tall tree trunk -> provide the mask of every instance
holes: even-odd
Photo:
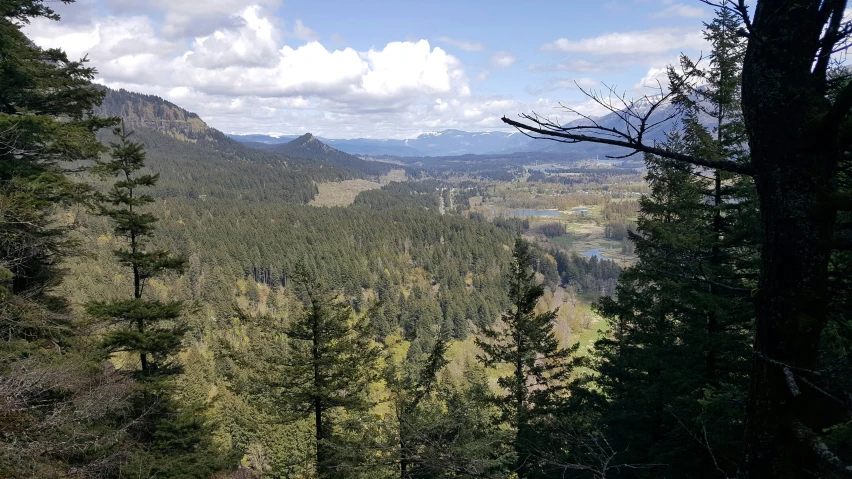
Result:
[[[831,189],[839,156],[835,133],[822,130],[820,120],[830,106],[822,87],[811,73],[815,49],[825,21],[819,12],[820,0],[762,0],[755,11],[752,37],[749,41],[743,73],[743,106],[763,223],[763,240],[757,306],[756,332],[747,410],[745,466],[748,477],[799,478],[806,471],[818,471],[817,458],[799,438],[801,427],[808,427],[812,390],[798,389],[793,374],[796,368],[812,369],[816,363],[819,339],[826,321],[827,267],[835,214],[821,212],[819,201]]]

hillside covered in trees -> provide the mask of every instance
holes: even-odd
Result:
[[[21,26],[33,20],[59,20],[48,1],[14,0],[0,6],[0,444],[0,478],[506,478],[848,478],[852,469],[852,355],[849,137],[852,75],[829,58],[849,35],[844,2],[760,0],[752,13],[743,3],[722,2],[703,32],[712,49],[705,63],[683,57],[662,96],[643,99],[677,114],[657,123],[654,108],[612,108],[627,129],[592,121],[561,125],[533,115],[507,122],[536,137],[630,148],[643,163],[583,165],[574,160],[538,167],[544,153],[406,159],[404,164],[373,161],[337,151],[308,134],[284,144],[257,145],[235,142],[189,111],[158,97],[96,86],[97,71],[57,49],[42,49],[25,37]],[[368,184],[347,207],[310,205],[322,185],[333,189],[351,179]],[[645,130],[661,123],[669,130],[648,144]]]

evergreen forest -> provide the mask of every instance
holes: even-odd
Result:
[[[705,1],[715,14],[702,28],[710,51],[701,59],[681,55],[659,95],[614,104],[597,91],[587,92],[619,121],[562,124],[529,112],[514,112],[502,120],[530,137],[571,144],[617,146],[624,156],[607,163],[575,160],[553,151],[434,157],[369,157],[336,150],[309,133],[280,144],[240,142],[208,125],[200,116],[157,96],[104,86],[88,59],[37,46],[23,31],[30,22],[63,22],[48,0],[0,0],[0,478],[140,479],[547,478],[852,478],[852,72],[837,57],[852,36],[845,0]]]

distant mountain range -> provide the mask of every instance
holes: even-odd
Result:
[[[565,155],[567,159],[578,160],[588,158],[625,155],[630,152],[622,148],[605,145],[587,143],[569,144],[544,140],[534,140],[518,132],[469,132],[458,130],[446,130],[438,132],[421,134],[411,139],[348,139],[316,138],[338,150],[354,155],[370,156],[421,157],[439,156],[486,155],[537,152],[553,153]],[[255,146],[284,144],[298,138],[294,135],[276,136],[252,134],[254,135],[230,135],[232,139]],[[647,143],[664,140],[666,132],[676,127],[676,120],[669,120],[661,124],[645,137]],[[624,129],[624,122],[615,112],[595,119],[601,126]],[[671,113],[673,106],[665,105],[654,112],[650,120],[652,124],[666,118]],[[580,119],[567,124],[566,127],[590,124],[590,120]],[[635,106],[640,110],[647,101],[642,100]]]
[[[457,130],[445,130],[440,132],[422,134],[413,139],[370,139],[364,138],[348,139],[316,138],[321,141],[344,152],[357,155],[416,157],[429,156],[454,156],[468,154],[495,154],[519,151],[529,151],[521,148],[532,140],[517,132],[468,132]],[[248,143],[280,144],[294,140],[297,136],[239,135],[229,135],[236,140]]]
[[[628,154],[627,149],[592,143],[569,144],[544,140],[534,140],[518,132],[469,132],[453,130],[422,134],[412,139],[335,139],[316,137],[310,134],[277,136],[261,135],[226,135],[208,125],[197,115],[158,97],[111,89],[97,113],[106,116],[119,116],[132,126],[157,131],[175,139],[196,143],[200,141],[220,151],[240,151],[237,156],[244,156],[242,148],[249,147],[277,153],[287,157],[306,159],[337,166],[374,177],[388,167],[361,160],[355,156],[372,157],[390,156],[403,158],[452,157],[467,155],[510,155],[530,153],[541,153],[572,161]],[[663,140],[666,132],[676,127],[676,120],[670,120],[660,125],[644,139],[647,143]],[[624,129],[624,122],[616,113],[594,119],[602,126]],[[657,110],[651,118],[652,124],[670,115],[672,106],[667,105]],[[581,119],[570,123],[565,126],[588,124],[589,120]]]
[[[333,148],[317,139],[312,134],[308,133],[284,143],[278,143],[274,144],[253,142],[245,144],[255,148],[266,149],[290,157],[311,160],[317,164],[330,164],[340,167],[354,169],[371,176],[379,176],[386,173],[391,167],[386,163],[371,161],[366,161],[357,156]]]

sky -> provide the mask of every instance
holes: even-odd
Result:
[[[358,0],[308,1],[268,0],[78,0],[71,5],[55,4],[62,21],[35,19],[24,31],[38,46],[63,48],[72,59],[86,56],[98,71],[97,83],[162,97],[198,114],[210,125],[228,134],[260,134],[283,135],[310,133],[329,138],[412,138],[421,133],[449,129],[472,131],[510,131],[499,118],[533,112],[567,121],[574,117],[560,105],[594,116],[605,112],[580,91],[609,85],[633,98],[652,93],[668,65],[676,62],[681,53],[695,57],[708,48],[702,34],[703,22],[711,20],[713,11],[698,0],[647,0],[518,2],[506,0]]]

